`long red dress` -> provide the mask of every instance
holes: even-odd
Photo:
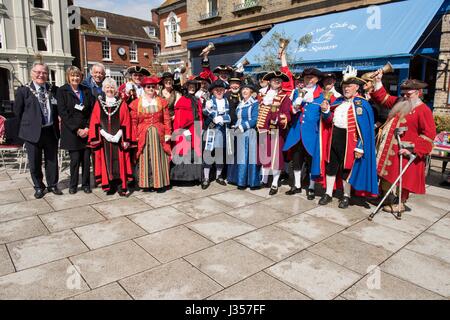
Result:
[[[151,188],[159,189],[170,185],[169,166],[171,153],[170,138],[167,142],[165,137],[171,137],[172,132],[170,115],[166,100],[156,96],[151,105],[145,107],[145,97],[143,96],[133,101],[130,105],[132,125],[137,141],[137,149],[136,158],[138,165],[138,173],[139,187],[146,189]]]
[[[425,178],[426,156],[430,154],[433,148],[433,142],[436,135],[436,127],[432,113],[429,107],[423,103],[416,107],[408,114],[404,117],[400,117],[398,114],[387,122],[382,131],[382,135],[381,140],[378,146],[377,165],[377,172],[380,177],[392,184],[400,174],[399,169],[399,149],[397,140],[394,134],[394,130],[399,127],[407,127],[408,129],[402,136],[402,142],[408,142],[414,144],[414,152],[417,156],[416,160],[414,161],[403,176],[403,188],[413,193],[420,194],[425,194]],[[377,103],[391,110],[398,101],[398,97],[390,96],[383,87],[371,94],[372,99]],[[409,158],[403,157],[403,168],[408,162]]]
[[[132,181],[132,170],[130,160],[130,149],[135,145],[134,138],[132,134],[131,121],[128,107],[125,102],[121,102],[118,111],[113,114],[115,108],[109,108],[105,107],[108,113],[104,111],[99,101],[97,101],[94,107],[90,123],[88,142],[94,153],[95,162],[94,171],[95,178],[97,183],[101,184],[103,190],[109,191],[111,187],[111,182],[115,180],[120,180],[123,192],[127,190],[127,182]],[[100,133],[102,129],[113,136],[121,129],[123,133],[121,140],[117,144],[106,141]]]

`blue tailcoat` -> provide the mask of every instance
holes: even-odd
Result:
[[[292,122],[292,125],[285,143],[283,151],[286,152],[302,141],[305,148],[312,158],[311,175],[313,179],[318,178],[321,174],[321,160],[320,137],[320,129],[321,105],[324,100],[322,89],[318,85],[314,93],[314,100],[310,103],[303,102],[302,105],[303,112],[295,115]],[[298,97],[298,89],[295,89],[293,101]]]
[[[241,101],[241,102],[236,109],[236,117],[237,115],[236,127],[242,126],[244,129],[244,134],[237,133],[235,138],[236,144],[235,142],[236,149],[234,153],[234,163],[229,165],[227,179],[229,183],[235,184],[241,187],[260,187],[260,169],[257,163],[258,141],[256,128],[258,116],[258,109],[259,105],[257,100],[251,98],[246,102]]]
[[[355,97],[353,101],[354,105],[353,110],[355,115],[358,134],[357,148],[363,150],[365,155],[360,159],[355,159],[348,181],[354,190],[369,193],[373,195],[378,195],[378,183],[376,159],[374,120],[373,108],[368,101],[360,97]],[[337,99],[333,106],[339,105],[345,101],[344,97]],[[324,115],[325,120],[331,113]],[[348,152],[353,152],[353,150],[349,150]]]
[[[204,122],[205,132],[205,137],[208,129],[216,130],[216,135],[214,141],[214,148],[226,148],[226,129],[231,122],[230,111],[229,103],[227,99],[225,99],[225,113],[219,115],[216,99],[213,95],[211,99],[213,105],[210,111],[206,107],[203,109],[203,113],[205,116]],[[214,124],[213,119],[219,116],[222,116],[224,120],[224,124],[222,125],[218,124]]]

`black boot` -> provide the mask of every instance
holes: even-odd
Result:
[[[218,183],[218,184],[223,186],[227,186],[227,184],[223,178],[218,178],[217,180],[216,178],[216,183]]]
[[[308,189],[307,192],[307,199],[310,200],[310,201],[315,200],[315,191],[310,189]]]
[[[292,195],[299,194],[303,191],[302,190],[301,188],[298,188],[294,186],[295,187],[291,187],[291,189],[284,194],[288,195]]]
[[[278,192],[278,187],[274,187],[272,186],[270,190],[269,195],[272,196],[276,195]]]
[[[324,194],[321,199],[320,199],[318,204],[324,206],[332,202],[332,196],[331,198],[328,194]]]
[[[350,197],[346,197],[344,196],[342,200],[339,202],[339,206],[337,206],[341,209],[347,209],[349,206],[350,201]]]
[[[201,188],[204,190],[208,189],[210,185],[210,182],[206,180],[202,182]]]

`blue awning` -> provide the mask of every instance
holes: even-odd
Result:
[[[252,32],[245,32],[230,36],[223,36],[204,40],[190,41],[187,45],[188,50],[193,50],[201,48],[205,48],[209,43],[210,42],[214,43],[214,45],[218,45],[231,43],[246,42],[253,42],[254,40],[254,36],[253,38]]]
[[[283,35],[283,37],[292,39],[287,51],[292,63],[299,66],[312,65],[320,67],[326,71],[335,71],[345,69],[344,63],[360,61],[359,70],[373,70],[382,65],[388,60],[393,61],[397,69],[409,68],[409,58],[414,47],[444,2],[444,0],[409,0],[403,1],[305,19],[282,23],[277,25],[241,59],[237,63],[246,59],[251,63],[245,68],[250,72],[262,64],[262,58],[267,50],[267,44],[275,33]],[[312,37],[312,41],[307,48],[299,48],[298,40],[309,33]]]

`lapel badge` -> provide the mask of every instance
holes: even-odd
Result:
[[[356,111],[357,115],[362,115],[363,114],[363,110],[362,107],[358,107],[357,109],[356,107]]]

